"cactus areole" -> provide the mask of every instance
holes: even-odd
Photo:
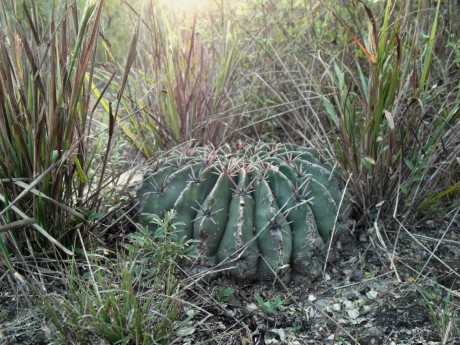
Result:
[[[166,211],[174,211],[176,224],[173,235],[177,238],[194,239],[197,250],[234,278],[240,280],[273,279],[275,275],[289,281],[292,272],[307,276],[318,275],[318,266],[325,259],[329,244],[336,235],[344,231],[349,209],[349,199],[346,192],[340,188],[338,172],[332,165],[323,161],[315,150],[289,144],[275,144],[243,145],[233,150],[229,146],[215,147],[184,148],[171,151],[157,160],[138,191],[138,199],[141,210],[141,223],[152,226],[149,221],[152,213],[162,217]]]

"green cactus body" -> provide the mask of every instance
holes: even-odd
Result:
[[[258,248],[254,236],[254,220],[255,204],[249,189],[249,174],[244,169],[239,172],[239,182],[233,194],[229,210],[230,211],[226,229],[217,253],[217,257],[219,262],[229,261],[229,266],[235,267],[228,271],[233,277],[239,280],[252,280],[257,277],[258,267]],[[240,259],[235,262],[231,260],[240,256]]]
[[[324,241],[325,242],[330,242],[332,231],[334,231],[335,220],[338,213],[338,208],[328,189],[312,178],[306,177],[308,183],[308,187],[311,191],[312,198],[310,204],[315,217],[318,230]]]
[[[319,154],[316,150],[310,148],[306,148],[302,147],[300,152],[298,151],[300,147],[292,144],[281,144],[276,146],[273,151],[273,155],[281,158],[287,155],[298,155],[299,153],[305,157],[307,161],[315,162],[317,163],[321,163],[321,158]]]
[[[180,193],[173,206],[176,216],[176,220],[178,224],[175,231],[178,237],[180,238],[184,237],[188,239],[193,238],[194,222],[197,214],[197,210],[213,187],[218,176],[214,173],[214,169],[210,167],[203,170],[196,176],[190,176],[191,178],[185,187]]]
[[[305,157],[306,156],[300,153],[290,163],[298,176],[301,178],[307,174],[310,174],[316,180],[327,188],[330,192],[335,201],[338,203],[342,197],[342,194],[338,187],[336,182],[339,176],[336,170],[331,169],[326,165],[319,162],[314,162]]]
[[[286,281],[292,272],[308,276],[316,276],[315,262],[324,260],[328,244],[336,233],[344,232],[350,201],[348,194],[341,189],[338,183],[340,171],[325,163],[315,150],[288,144],[269,145],[265,144],[253,146],[240,144],[235,151],[228,145],[220,147],[179,148],[164,155],[155,163],[154,171],[150,172],[138,192],[138,199],[142,213],[162,215],[167,211],[175,211],[176,232],[177,236],[195,240],[198,251],[233,277],[238,280],[273,279],[275,274]],[[149,215],[143,215],[140,222],[148,224]]]
[[[163,178],[163,173],[161,174],[161,178],[158,180],[155,179],[155,175],[150,176],[146,183],[155,186],[155,190],[148,197],[148,203],[144,203],[144,213],[152,214],[156,214],[163,218],[165,211],[172,209],[179,195],[185,188],[190,180],[192,180],[204,166],[198,162],[193,164],[184,166],[170,175]],[[169,170],[164,173],[170,172]]]
[[[306,156],[301,152],[292,153],[295,155],[295,159],[291,160],[289,164],[294,170],[301,180],[306,180],[309,175],[315,181],[312,187],[312,192],[315,188],[314,184],[318,186],[315,190],[322,189],[327,189],[326,195],[332,198],[335,204],[336,216],[347,218],[349,213],[350,197],[348,193],[344,193],[339,187],[337,183],[339,176],[338,170],[333,169],[320,162],[313,163],[313,162],[307,160]],[[335,226],[338,232],[344,231],[345,227],[341,222]],[[330,237],[330,233],[322,235],[325,239]],[[332,203],[328,204],[332,207]],[[340,210],[337,209],[340,205]],[[325,225],[327,228],[329,225]]]
[[[324,242],[331,240],[331,235],[334,228],[335,220],[338,213],[337,205],[330,192],[326,187],[313,178],[311,174],[306,174],[301,178],[298,177],[291,167],[285,164],[280,164],[279,167],[280,171],[288,177],[291,181],[295,181],[295,185],[297,189],[297,199],[304,199],[308,201],[316,219],[317,228]]]
[[[262,279],[273,277],[273,272],[278,273],[289,274],[290,270],[285,270],[290,260],[292,249],[292,243],[291,230],[287,221],[283,214],[280,210],[273,194],[266,180],[259,176],[255,178],[254,191],[256,206],[255,218],[254,223],[259,247],[262,257],[259,263],[259,273]]]
[[[315,277],[319,272],[311,270],[311,261],[314,255],[324,250],[324,243],[318,231],[313,213],[308,202],[302,198],[297,197],[294,192],[295,188],[287,177],[276,169],[269,169],[269,181],[270,187],[277,196],[278,205],[285,215],[292,232],[292,248],[291,261],[292,269],[297,273],[308,275]]]
[[[232,193],[232,182],[231,178],[228,174],[224,173],[219,176],[219,177],[212,190],[208,195],[198,211],[194,224],[193,238],[198,239],[200,253],[207,256],[214,256],[219,248],[221,241],[226,229]]]

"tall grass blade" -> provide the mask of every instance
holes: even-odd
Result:
[[[438,23],[438,19],[441,1],[442,0],[436,0],[437,3],[435,12],[432,26],[425,54],[422,68],[422,72],[419,83],[419,90],[423,91],[427,89],[426,81],[432,58],[433,48],[435,42],[436,34]]]

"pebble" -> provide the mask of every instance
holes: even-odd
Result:
[[[309,302],[313,302],[318,299],[317,298],[317,297],[312,294],[309,294],[308,299]]]
[[[347,310],[347,314],[350,318],[355,319],[357,319],[359,315],[359,311],[356,307],[355,309],[349,309]]]
[[[332,310],[336,311],[340,311],[341,309],[340,305],[338,303],[334,303],[332,306]]]
[[[367,292],[366,295],[369,299],[374,299],[378,296],[378,292],[374,290],[371,290]]]

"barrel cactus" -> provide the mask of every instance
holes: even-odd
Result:
[[[288,281],[292,271],[302,275],[313,275],[315,265],[324,258],[329,243],[335,235],[344,231],[349,209],[349,200],[346,192],[340,188],[337,169],[323,161],[315,150],[290,144],[266,145],[241,145],[234,149],[227,146],[178,149],[170,152],[157,160],[138,191],[138,199],[141,209],[141,222],[149,225],[149,215],[154,214],[161,216],[167,211],[174,211],[176,224],[174,235],[178,238],[195,239],[198,252],[216,264],[226,267],[229,274],[238,280],[271,279],[276,275]]]

